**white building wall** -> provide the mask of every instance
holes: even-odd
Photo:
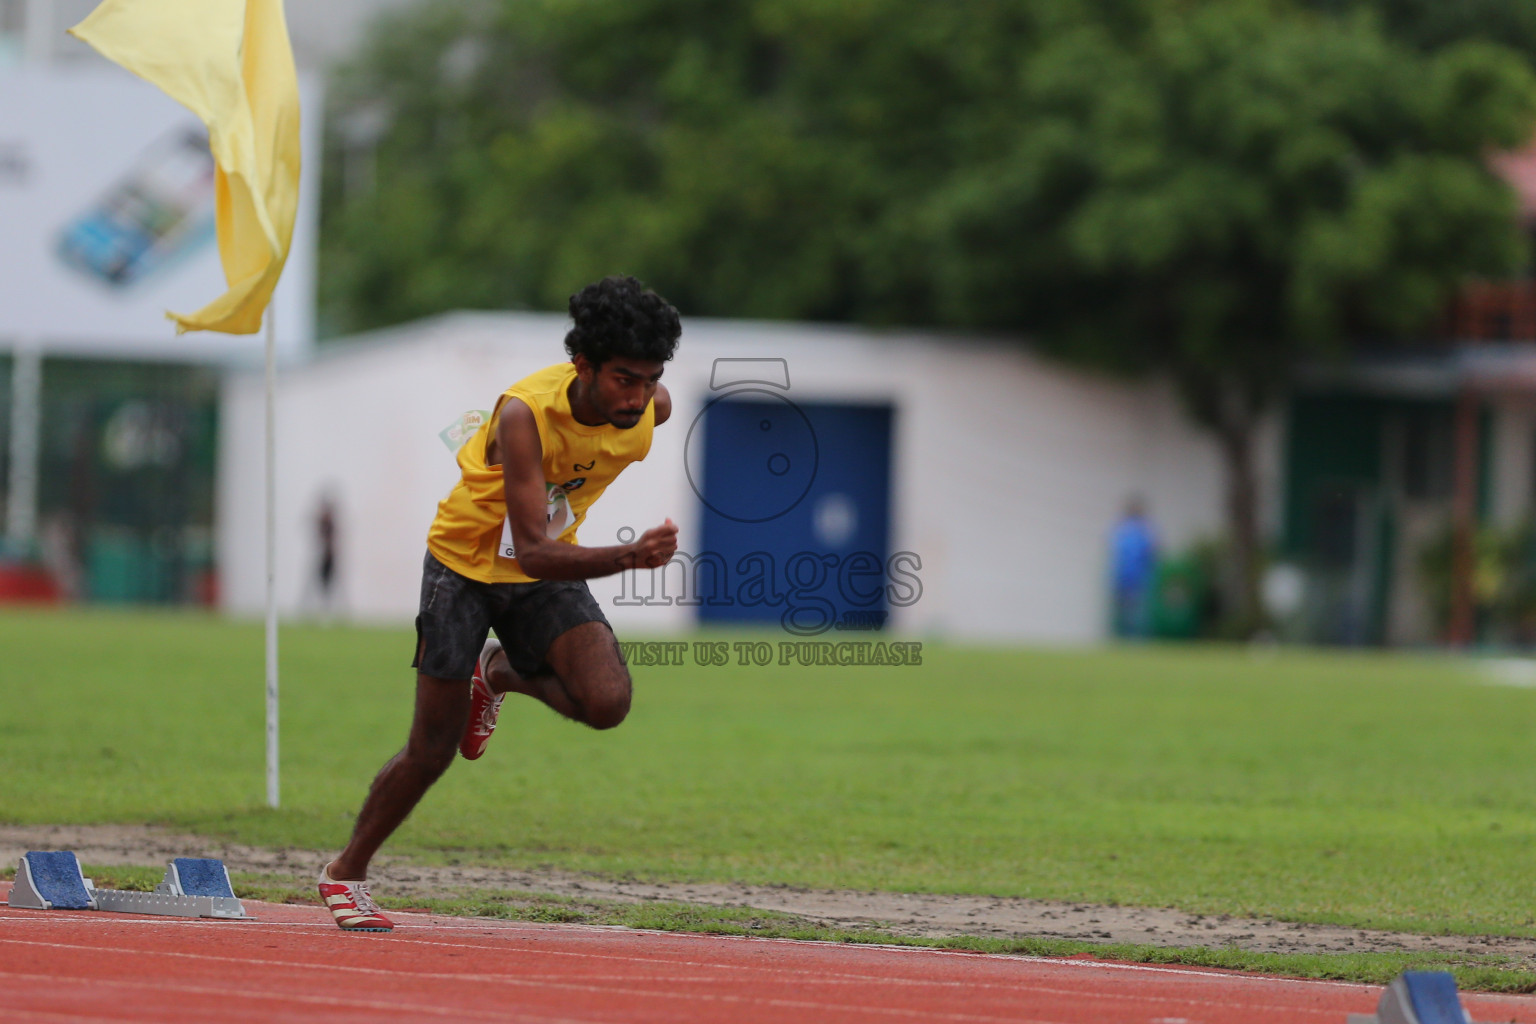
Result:
[[[792,401],[884,401],[893,405],[892,548],[921,558],[922,597],[908,609],[893,609],[892,626],[907,633],[958,638],[1071,643],[1092,642],[1105,634],[1107,537],[1129,494],[1145,495],[1166,547],[1175,550],[1221,529],[1223,480],[1215,445],[1183,419],[1171,390],[1156,384],[1122,382],[1060,367],[1003,342],[846,328],[688,319],[678,356],[664,373],[675,407],[645,462],[629,469],[591,510],[580,536],[585,544],[613,544],[621,527],[642,531],[670,516],[681,525],[680,548],[699,551],[698,501],[687,479],[683,441],[709,396],[710,368],[717,357],[783,358],[789,365]],[[467,409],[488,409],[506,385],[563,357],[564,316],[530,314],[455,314],[328,347],[312,365],[282,373],[279,386],[278,501],[280,609],[288,616],[302,615],[317,553],[314,520],[322,495],[331,493],[340,511],[338,576],[347,618],[409,622],[415,613],[425,536],[437,502],[455,482],[458,469],[437,434]],[[262,498],[262,380],[258,373],[228,378],[222,424],[219,543],[225,607],[238,614],[257,615],[263,603]],[[691,608],[614,606],[620,579],[593,580],[593,591],[617,627],[650,634],[690,628]],[[1263,465],[1278,466],[1270,430]]]

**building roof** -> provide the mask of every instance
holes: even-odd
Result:
[[[1316,363],[1302,368],[1297,379],[1305,391],[1342,391],[1397,398],[1446,399],[1467,390],[1484,394],[1536,394],[1536,343],[1486,343],[1462,346],[1434,353],[1386,351],[1367,353],[1333,363]]]

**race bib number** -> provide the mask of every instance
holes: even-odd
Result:
[[[560,485],[546,484],[546,536],[551,539],[557,539],[571,525],[572,517],[566,492]],[[510,559],[516,557],[509,517],[504,520],[499,555]]]

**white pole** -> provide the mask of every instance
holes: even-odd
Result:
[[[265,490],[266,618],[265,622],[267,802],[273,810],[279,807],[278,629],[275,579],[276,575],[275,398],[276,382],[275,359],[275,315],[270,305],[266,312],[265,393]]]
[[[39,345],[25,340],[18,343],[13,350],[11,390],[9,470],[6,509],[6,546],[14,557],[24,558],[30,556],[36,535],[38,470],[41,425],[42,355]]]

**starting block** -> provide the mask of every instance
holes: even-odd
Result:
[[[1450,972],[1408,971],[1393,980],[1383,994],[1374,1015],[1349,1014],[1348,1024],[1471,1024],[1471,1019],[1460,1003],[1454,979]]]
[[[79,865],[78,860],[72,851],[34,852],[26,853],[20,860],[14,884],[7,902],[9,906],[48,910],[55,909],[97,909],[97,903]]]
[[[73,851],[29,852],[20,858],[16,879],[7,902],[9,906],[44,910],[65,909],[93,910],[188,917],[243,919],[248,917],[240,900],[233,893],[227,870],[220,859],[178,858],[169,863],[163,881],[151,892],[98,889],[84,875]]]

